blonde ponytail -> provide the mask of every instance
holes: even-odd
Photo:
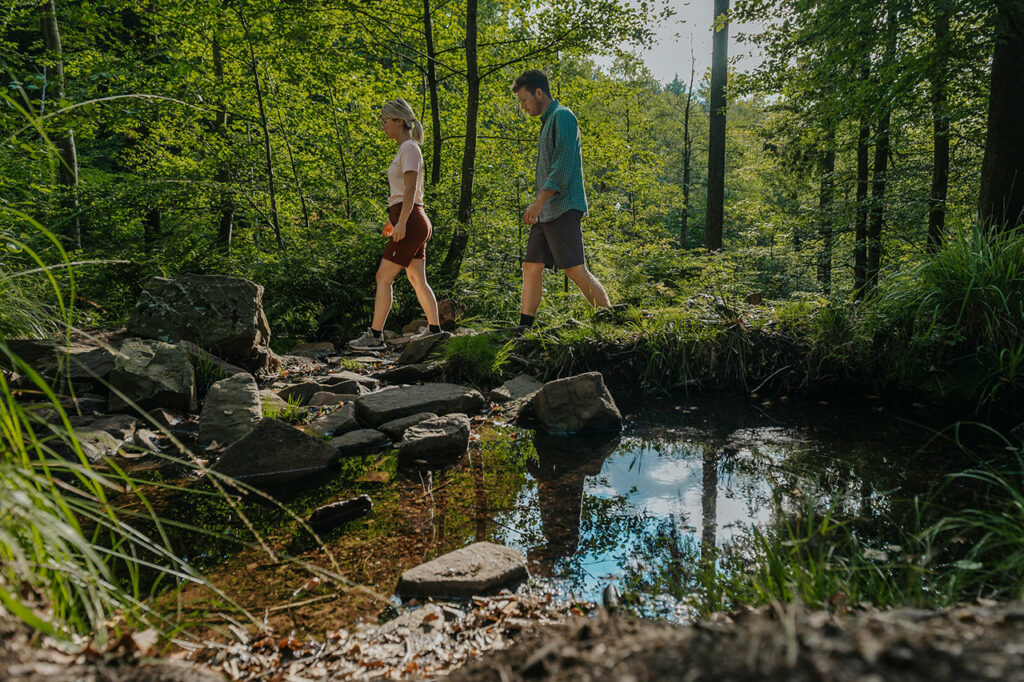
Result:
[[[424,132],[422,124],[417,120],[411,107],[407,101],[401,98],[397,98],[384,104],[381,111],[382,115],[388,118],[398,119],[402,120],[406,129],[410,131],[410,137],[419,144],[422,144],[424,137]]]
[[[411,131],[410,135],[413,140],[419,144],[422,144],[424,140],[424,130],[421,122],[417,119],[413,119],[411,127]]]

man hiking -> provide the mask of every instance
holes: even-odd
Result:
[[[542,125],[539,137],[535,187],[537,197],[524,213],[524,222],[531,226],[523,269],[520,327],[528,327],[533,324],[542,294],[542,277],[544,268],[559,267],[572,280],[591,304],[598,308],[610,308],[610,301],[602,285],[586,267],[580,220],[587,210],[582,170],[581,138],[577,120],[573,112],[552,98],[547,77],[540,70],[528,70],[517,78],[511,87],[522,107],[530,116],[541,116]]]

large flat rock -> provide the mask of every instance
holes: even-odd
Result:
[[[321,439],[303,432],[281,421],[267,418],[262,420],[249,434],[227,448],[221,455],[214,469],[219,472],[255,486],[279,485],[311,475],[327,469],[335,460],[335,449]]]
[[[404,597],[460,597],[464,598],[485,594],[526,579],[528,575],[525,556],[517,550],[487,542],[477,542],[449,553],[404,572],[396,589],[398,595]]]
[[[427,419],[406,429],[399,447],[398,455],[400,459],[409,459],[429,461],[434,458],[442,458],[449,459],[453,456],[461,456],[467,451],[470,433],[470,421],[465,414],[456,413]]]
[[[438,383],[388,389],[363,396],[356,403],[356,414],[360,421],[370,426],[375,427],[383,423],[421,412],[430,412],[441,415],[459,412],[469,414],[477,411],[485,404],[481,394],[474,389],[452,384]]]

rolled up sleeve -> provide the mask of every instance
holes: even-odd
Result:
[[[566,110],[560,110],[555,113],[553,140],[550,169],[541,189],[559,192],[566,191],[571,176],[575,171],[577,163],[579,142],[578,127],[574,116]]]

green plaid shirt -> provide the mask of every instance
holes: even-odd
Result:
[[[581,136],[577,120],[572,111],[554,100],[541,116],[542,126],[539,137],[535,187],[537,193],[543,190],[552,190],[556,193],[545,203],[538,217],[539,222],[550,222],[569,210],[576,209],[586,213],[588,207],[584,187],[582,167]]]

